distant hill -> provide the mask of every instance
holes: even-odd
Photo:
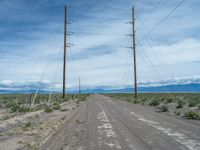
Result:
[[[150,92],[154,93],[159,92],[200,92],[200,84],[185,84],[183,85],[169,85],[165,86],[151,87],[139,87],[139,92],[143,93],[144,92]],[[126,87],[122,88],[114,89],[107,87],[96,87],[98,88],[84,89],[83,88],[82,93],[132,93],[134,89],[131,87]],[[34,90],[0,90],[0,94],[9,94],[26,93],[33,93],[36,91]],[[71,91],[67,93],[78,93],[78,90],[68,90]],[[39,93],[49,93],[49,91],[44,90],[40,90]],[[53,93],[59,93],[61,92],[57,91]]]
[[[139,92],[156,92],[154,93],[159,92],[200,92],[200,84],[186,84],[184,85],[169,85],[165,86],[149,87],[139,87]],[[86,89],[82,90],[83,93],[130,93],[134,91],[134,88],[130,87],[121,88],[117,89],[108,89],[108,87],[104,88],[105,87],[98,87],[100,88]],[[74,91],[77,92],[79,91]]]
[[[191,77],[189,78],[183,78],[159,81],[152,81],[140,82],[138,88],[139,86],[139,92],[191,92],[200,92],[200,77]],[[21,83],[9,81],[3,81],[5,82],[0,82],[0,94],[4,94],[25,93],[34,93],[39,86],[39,93],[49,93],[50,89],[54,88],[55,87],[53,91],[55,93],[61,93],[61,89],[62,85],[57,84],[48,82],[27,82]],[[132,85],[126,86],[115,85],[111,86],[94,86],[90,85],[92,86],[83,86],[82,93],[132,93],[134,89]],[[69,93],[78,93],[77,87],[74,87],[66,90]]]

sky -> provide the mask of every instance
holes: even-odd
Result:
[[[29,82],[39,82],[52,83],[59,87],[62,82],[62,73],[63,55],[64,5],[66,4],[68,8],[68,22],[67,29],[69,34],[67,40],[69,47],[67,49],[67,88],[78,87],[78,81],[80,77],[82,87],[108,86],[116,88],[129,85],[133,85],[133,58],[132,43],[132,37],[128,35],[132,33],[132,27],[130,23],[133,4],[135,8],[135,15],[137,66],[138,83],[149,83],[165,80],[167,81],[177,79],[186,78],[191,79],[199,77],[200,73],[199,64],[200,66],[200,18],[199,13],[200,0],[167,0],[101,0],[59,0],[55,1],[51,0],[0,0],[0,7],[0,69],[1,73],[0,78],[0,83],[5,84],[21,84]]]

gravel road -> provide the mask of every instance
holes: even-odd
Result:
[[[200,150],[200,127],[194,124],[159,113],[145,107],[124,102],[113,100],[109,97],[102,95],[95,94],[89,97],[87,102],[79,108],[75,114],[61,127],[59,131],[52,136],[44,142],[40,149],[49,150],[61,150],[59,149],[68,150],[110,150],[114,149],[131,150]]]

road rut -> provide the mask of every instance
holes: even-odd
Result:
[[[98,94],[89,96],[87,103],[81,107],[79,111],[74,115],[70,121],[66,122],[59,131],[59,132],[52,136],[42,147],[42,149],[47,149],[56,150],[60,149],[69,150],[78,150],[76,149],[85,150],[110,150],[114,149],[131,150],[200,150],[200,127],[194,124],[189,123],[183,120],[179,120],[169,116],[155,112],[149,109],[142,106],[135,105],[125,102],[117,101],[113,100],[109,97],[102,95],[96,95]]]

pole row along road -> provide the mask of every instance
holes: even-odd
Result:
[[[113,100],[109,97],[102,95],[96,95],[98,94],[89,96],[86,103],[82,104],[79,109],[74,116],[70,119],[61,127],[59,131],[50,138],[40,147],[43,149],[56,150],[60,149],[67,150],[110,150],[114,149],[129,150],[200,150],[200,127],[194,124],[159,113],[145,107],[139,105],[135,105],[125,102]]]

